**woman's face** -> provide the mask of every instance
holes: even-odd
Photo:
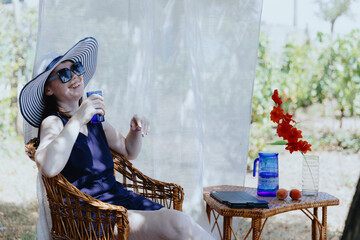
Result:
[[[84,88],[83,77],[79,76],[72,72],[71,73],[71,80],[65,83],[62,82],[59,77],[52,81],[46,84],[45,89],[45,94],[49,96],[54,94],[58,101],[68,102],[69,101],[78,101],[83,96]],[[51,73],[48,78],[55,76],[60,69],[66,68],[70,69],[73,64],[73,61],[64,61],[57,66]]]

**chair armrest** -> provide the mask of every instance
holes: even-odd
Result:
[[[168,183],[157,180],[149,177],[145,175],[140,171],[136,168],[133,165],[127,158],[120,154],[114,151],[111,151],[113,157],[115,170],[120,173],[123,177],[122,183],[126,188],[144,196],[168,208],[172,208],[176,210],[182,211],[182,206],[184,198],[184,193],[183,189],[180,185],[173,183]]]
[[[118,239],[128,239],[130,229],[127,209],[121,206],[118,206],[102,202],[83,192],[82,192],[69,182],[67,180],[63,175],[60,174],[52,178],[42,177],[46,190],[53,224],[51,234],[54,239],[65,236],[71,239],[83,239],[98,238],[101,236],[107,236],[106,239],[114,239],[114,226],[116,226]]]

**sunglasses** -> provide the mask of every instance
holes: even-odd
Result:
[[[85,72],[85,70],[81,62],[75,62],[71,67],[70,69],[66,68],[60,69],[56,74],[56,75],[52,77],[47,80],[49,82],[54,80],[58,77],[59,77],[63,84],[71,80],[72,76],[71,72],[79,76],[84,74]]]

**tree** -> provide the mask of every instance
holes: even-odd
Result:
[[[320,9],[319,16],[326,21],[329,21],[331,24],[331,35],[333,35],[334,30],[334,26],[337,19],[344,14],[350,14],[349,9],[350,11],[351,0],[316,0],[315,2],[319,4]]]
[[[0,102],[0,106],[2,110],[0,114],[0,139],[22,133],[22,126],[18,120],[19,116],[18,107],[18,97],[19,89],[31,78],[32,64],[34,58],[36,41],[37,19],[37,9],[28,8],[21,6],[23,3],[15,1],[11,4],[0,3],[0,29],[7,29],[0,32],[0,87],[1,91]]]
[[[358,84],[352,81],[352,77],[358,75],[357,66],[355,71],[350,71],[350,74],[343,74],[347,71],[339,70],[339,66],[353,70],[354,66],[348,63],[348,56],[344,56],[343,52],[347,52],[349,47],[350,47],[352,52],[347,55],[354,55],[354,51],[356,48],[348,45],[351,42],[338,38],[333,42],[334,25],[337,19],[343,15],[351,15],[350,8],[351,3],[356,0],[315,0],[319,4],[320,10],[319,15],[326,21],[330,21],[331,25],[331,29],[329,54],[327,70],[326,69],[328,79],[333,82],[337,82],[340,78],[340,84],[331,84],[336,86],[331,90],[331,95],[336,99],[341,113],[340,118],[340,127],[342,127],[342,120],[345,115],[345,106],[350,104],[350,116],[354,116],[354,92],[357,88],[357,86],[353,87]],[[352,34],[354,34],[353,30]]]

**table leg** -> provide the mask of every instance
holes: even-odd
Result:
[[[210,224],[211,220],[211,215],[210,217],[211,209],[210,207],[207,203],[206,205],[206,211],[209,222]]]
[[[314,217],[312,221],[312,240],[316,240],[318,235],[318,228],[317,224],[319,223],[316,222],[315,216],[316,218],[318,217],[318,208],[316,208],[318,207],[314,208],[314,215],[315,217]]]
[[[327,238],[327,208],[326,206],[322,208],[322,221],[321,234],[321,238],[322,240],[326,240]]]
[[[232,232],[231,233],[232,225],[232,217],[230,216],[224,216],[223,219],[224,223],[223,221],[223,237],[224,235],[223,239],[226,240],[231,240],[231,236]]]
[[[252,222],[253,236],[253,240],[259,240],[260,238],[260,233],[262,222],[261,218],[252,218]]]

